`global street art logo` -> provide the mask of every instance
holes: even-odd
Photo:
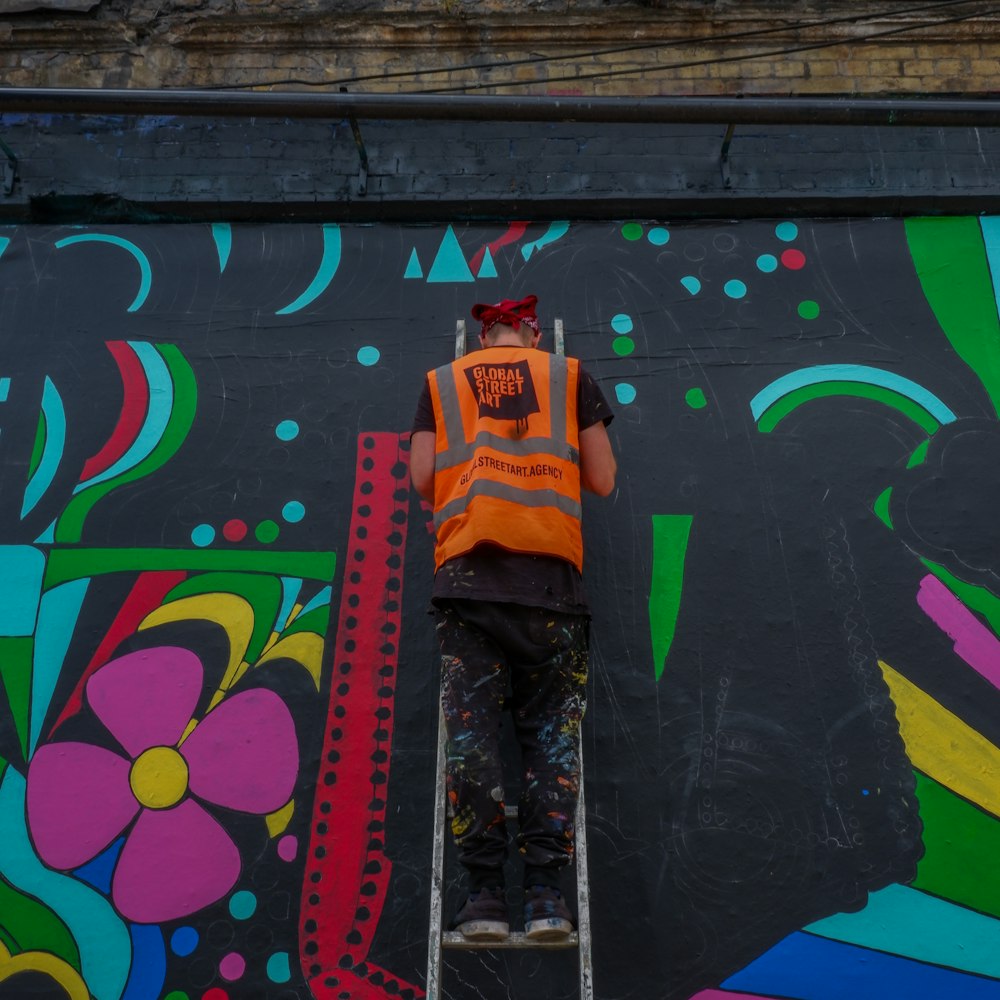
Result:
[[[476,364],[466,369],[465,373],[477,401],[480,417],[489,417],[501,420],[513,420],[524,425],[529,416],[540,411],[528,361],[492,364]]]

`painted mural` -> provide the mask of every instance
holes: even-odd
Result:
[[[0,1000],[378,1000],[424,996],[438,686],[429,603],[433,523],[408,480],[408,433],[424,371],[453,357],[456,322],[473,302],[536,293],[548,344],[555,319],[617,410],[611,432],[621,468],[615,494],[585,506],[586,579],[595,618],[585,749],[597,996],[612,1000],[1000,998],[1000,365],[1000,218],[695,223],[522,223],[459,226],[215,225],[3,228],[0,244]],[[446,956],[445,995],[457,1000],[576,997],[575,955],[476,952]]]

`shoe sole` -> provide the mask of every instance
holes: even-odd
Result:
[[[509,936],[509,924],[498,921],[480,920],[472,920],[462,924],[456,929],[469,941],[505,941]]]
[[[526,924],[525,931],[525,938],[532,941],[555,941],[564,939],[575,930],[573,925],[568,919],[554,917],[535,920]]]

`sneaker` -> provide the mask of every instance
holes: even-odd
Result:
[[[453,920],[452,929],[459,931],[466,939],[474,941],[503,941],[509,937],[509,917],[503,888],[486,888],[471,893]]]
[[[569,910],[559,890],[552,887],[535,885],[525,888],[525,935],[527,939],[535,941],[556,941],[564,938],[574,930],[574,924]]]

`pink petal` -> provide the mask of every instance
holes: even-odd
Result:
[[[198,657],[186,648],[164,646],[135,652],[112,660],[90,677],[86,687],[87,699],[102,722],[133,758],[152,746],[176,745],[190,719],[202,690],[203,669]]]
[[[189,915],[223,897],[237,881],[241,868],[240,855],[232,840],[218,822],[193,800],[187,799],[174,808],[163,810],[144,809],[125,843],[113,876],[112,897],[116,907],[125,918],[138,923],[158,923]]]
[[[140,807],[129,786],[130,762],[107,750],[88,744],[73,742],[44,744],[34,755],[28,771],[26,800],[29,829],[39,857],[50,867],[65,870],[84,864],[104,850],[134,817]]]
[[[191,792],[206,800],[229,808],[252,813],[267,813],[282,807],[291,797],[298,769],[298,746],[292,716],[282,699],[268,689],[258,688],[239,693],[225,700],[199,723],[179,749],[189,764]]]

